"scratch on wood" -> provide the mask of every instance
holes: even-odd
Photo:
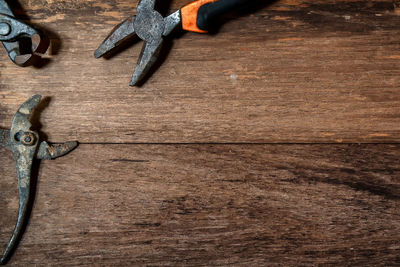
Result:
[[[151,161],[147,160],[138,160],[122,159],[111,159],[112,162],[126,162],[141,163],[147,163]]]
[[[301,41],[305,39],[303,38],[293,37],[291,38],[282,38],[278,39],[278,42],[282,42],[295,41]]]

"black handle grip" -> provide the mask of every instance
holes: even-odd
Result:
[[[251,0],[220,0],[218,1],[206,4],[200,7],[198,12],[197,21],[197,27],[202,30],[207,31],[207,30],[211,24],[215,19],[223,14],[235,9],[246,3],[247,3]]]

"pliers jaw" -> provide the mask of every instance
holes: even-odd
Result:
[[[44,42],[39,31],[27,24],[15,18],[11,10],[3,0],[0,0],[0,40],[7,51],[10,58],[14,63],[20,66],[25,66],[29,64],[34,55],[45,52],[48,47],[48,43]]]
[[[22,233],[22,228],[27,220],[28,208],[28,203],[30,199],[31,183],[31,172],[34,159],[53,159],[65,155],[78,146],[77,142],[69,142],[59,145],[52,146],[45,142],[40,142],[39,134],[31,129],[31,124],[29,119],[33,110],[39,103],[41,99],[41,95],[35,95],[27,101],[20,107],[13,120],[12,125],[10,130],[4,130],[0,129],[0,146],[3,146],[10,150],[13,154],[16,165],[18,181],[19,197],[19,205],[17,221],[11,238],[0,260],[0,264],[5,264],[8,260],[18,241]]]
[[[103,57],[105,55],[110,52],[121,44],[126,40],[132,38],[136,35],[134,27],[134,23],[136,18],[136,16],[131,16],[115,27],[98,48],[93,55],[97,58]]]

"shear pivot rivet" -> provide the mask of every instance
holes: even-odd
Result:
[[[21,141],[24,145],[29,146],[30,146],[34,145],[35,141],[35,137],[32,133],[28,133],[28,132],[26,133],[22,136]]]

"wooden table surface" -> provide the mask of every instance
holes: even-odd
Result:
[[[134,43],[108,59],[94,59],[93,52],[115,25],[135,12],[139,0],[20,0],[12,4],[17,16],[38,26],[51,37],[51,46],[43,61],[35,66],[23,68],[13,65],[2,48],[0,54],[0,127],[7,129],[18,106],[35,93],[47,96],[34,123],[50,143],[77,140],[82,144],[73,153],[53,161],[37,162],[36,189],[32,212],[24,235],[9,264],[19,266],[32,265],[133,265],[150,266],[281,265],[400,265],[400,0],[342,1],[324,0],[307,1],[298,0],[259,1],[257,6],[221,17],[219,33],[206,35],[179,32],[167,40],[159,63],[142,86],[131,88],[128,84],[142,46],[141,42]],[[14,162],[10,153],[0,147],[0,249],[5,248],[17,218],[18,194]],[[165,15],[190,1],[159,1],[159,8]]]

